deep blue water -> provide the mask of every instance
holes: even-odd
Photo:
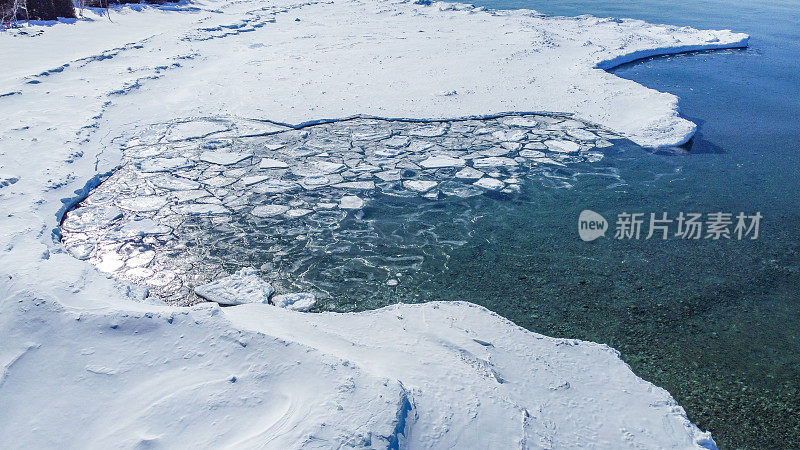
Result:
[[[708,189],[723,198],[741,202],[746,205],[759,206],[766,201],[779,212],[784,211],[797,214],[800,201],[798,194],[800,161],[800,1],[660,1],[656,0],[616,1],[596,1],[490,0],[470,3],[498,9],[530,8],[551,15],[569,15],[590,14],[602,17],[628,17],[659,23],[718,29],[727,29],[751,34],[750,48],[745,50],[721,51],[648,59],[614,69],[612,73],[638,82],[651,88],[676,94],[680,99],[681,114],[701,126],[691,148],[692,156],[686,160],[687,170],[696,168],[707,176],[691,179],[699,188]]]
[[[497,9],[529,8],[551,15],[593,14],[597,16],[630,17],[657,23],[732,30],[751,34],[749,49],[697,53],[648,59],[616,68],[612,73],[679,96],[682,116],[699,124],[699,130],[686,155],[653,155],[632,151],[612,161],[629,184],[623,189],[605,189],[589,181],[566,192],[532,193],[532,202],[516,205],[498,220],[477,222],[475,233],[485,241],[468,245],[453,254],[444,286],[429,289],[446,298],[463,298],[482,303],[528,328],[548,334],[589,339],[615,345],[637,373],[670,391],[702,429],[710,429],[721,448],[800,448],[800,218],[800,1],[608,1],[481,0],[471,3]],[[759,211],[765,216],[758,242],[600,243],[588,246],[574,237],[574,219],[583,207],[612,215],[623,211],[668,212]]]

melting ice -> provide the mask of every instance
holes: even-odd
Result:
[[[512,116],[478,120],[418,122],[357,118],[295,129],[280,127],[258,136],[237,137],[228,126],[182,123],[166,129],[160,137],[132,140],[124,151],[124,165],[65,216],[62,226],[64,247],[77,258],[89,261],[101,270],[149,288],[151,295],[182,305],[203,301],[193,294],[193,288],[250,265],[259,268],[259,275],[277,286],[278,295],[303,290],[331,296],[353,279],[368,291],[370,282],[394,286],[404,272],[419,270],[423,261],[445,251],[448,245],[459,245],[459,239],[438,239],[425,217],[428,206],[486,195],[500,199],[518,194],[524,177],[541,177],[570,164],[599,162],[616,134],[566,117],[539,115]],[[410,199],[393,226],[406,229],[402,238],[364,213],[376,199],[388,197]],[[379,237],[394,244],[389,251]]]

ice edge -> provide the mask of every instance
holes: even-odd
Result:
[[[598,62],[594,67],[607,72],[622,65],[654,57],[713,50],[748,48],[750,36],[743,33],[732,33],[729,29],[720,31],[730,33],[730,37],[738,37],[739,39],[734,41],[708,44],[665,47],[635,51]],[[666,137],[660,138],[652,136],[647,140],[642,139],[643,137],[630,135],[626,133],[621,134],[644,147],[654,149],[680,146],[689,142],[697,131],[697,125],[693,122],[680,116],[678,102],[679,98],[673,94],[668,93],[676,98],[672,116],[691,125],[690,130],[683,134],[675,135],[671,141]]]

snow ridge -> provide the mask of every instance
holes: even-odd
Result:
[[[596,67],[605,70],[610,70],[621,65],[657,56],[671,55],[703,51],[728,49],[745,48],[749,46],[749,35],[739,34],[739,40],[725,43],[721,43],[698,45],[691,45],[668,47],[646,50],[641,50],[618,56],[598,63]]]

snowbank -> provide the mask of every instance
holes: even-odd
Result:
[[[199,2],[191,7],[119,9],[111,21],[101,17],[48,27],[29,34],[0,32],[4,60],[0,78],[0,331],[0,440],[3,446],[121,446],[223,444],[280,448],[342,445],[468,447],[526,446],[677,447],[714,446],[709,436],[696,429],[666,392],[636,377],[611,349],[601,345],[553,339],[527,332],[481,308],[463,302],[400,306],[359,314],[305,314],[261,304],[221,309],[213,304],[179,309],[145,302],[143,289],[110,278],[64,252],[58,241],[58,222],[64,212],[119,164],[126,136],[176,119],[227,116],[254,119],[237,134],[256,134],[277,128],[261,119],[295,123],[360,114],[388,117],[457,117],[513,111],[563,111],[605,126],[649,147],[679,144],[690,137],[695,126],[677,116],[677,98],[616,77],[601,69],[633,57],[702,48],[746,46],[747,35],[588,17],[547,18],[530,11],[489,12],[463,5],[374,1],[336,1],[327,3]],[[181,130],[202,137],[209,129]]]
[[[158,446],[198,447],[337,448],[344,446],[386,448],[574,448],[592,446],[603,448],[688,448],[713,445],[709,434],[698,431],[667,392],[636,377],[613,350],[604,345],[545,337],[522,329],[481,307],[468,303],[446,302],[394,306],[359,314],[304,314],[258,303],[226,308],[209,303],[191,308],[93,312],[76,310],[17,294],[0,303],[0,325],[5,343],[0,354],[0,437],[4,447],[75,447],[92,448]]]

